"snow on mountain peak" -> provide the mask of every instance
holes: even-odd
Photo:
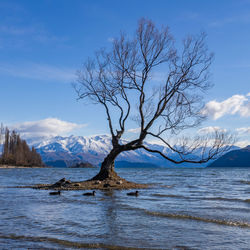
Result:
[[[44,138],[40,140],[34,140],[28,142],[30,146],[34,146],[41,155],[45,162],[49,161],[62,160],[70,162],[75,161],[82,161],[89,162],[93,164],[98,164],[102,161],[112,148],[112,139],[110,135],[77,136],[72,135],[68,137],[59,136],[47,138]],[[169,166],[173,165],[158,154],[154,154],[149,152],[142,149],[135,150],[123,152],[118,156],[117,160],[127,161],[134,162],[146,162],[156,164],[162,166]],[[178,159],[179,156],[168,148],[161,145],[146,143],[145,144],[150,148],[156,149],[176,159]],[[123,144],[127,143],[126,139],[119,141]]]
[[[98,163],[103,160],[105,156],[109,153],[112,148],[112,140],[111,136],[107,135],[78,136],[72,136],[66,137],[60,136],[45,138],[41,138],[41,140],[31,140],[28,142],[30,146],[34,146],[41,155],[44,161],[53,160],[55,159],[58,160],[62,158],[79,159],[84,161],[88,161],[92,163]],[[126,160],[134,162],[153,161],[151,160],[159,159],[154,155],[150,154],[150,153],[143,150],[138,150],[134,151],[124,152],[117,158],[121,160]],[[127,143],[127,140],[121,140],[121,143]]]
[[[37,149],[41,150],[45,152],[47,151],[49,152],[56,151],[54,152],[62,151],[72,153],[81,153],[94,151],[96,152],[109,153],[107,152],[111,150],[111,137],[106,135],[84,136],[72,136],[72,135],[68,137],[57,136],[55,137],[51,137],[40,141],[34,140],[36,141],[30,141],[29,144],[33,146]]]

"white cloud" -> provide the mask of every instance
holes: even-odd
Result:
[[[36,121],[32,121],[15,124],[16,125],[11,126],[11,129],[14,129],[24,137],[29,138],[33,137],[48,136],[52,136],[61,135],[70,132],[75,129],[81,128],[87,126],[86,124],[78,124],[60,120],[56,118],[47,118],[47,119]]]
[[[217,126],[207,126],[209,127],[205,127],[198,130],[199,135],[200,134],[204,134],[213,133],[216,131],[222,132],[226,132],[228,130],[224,129],[223,129]]]
[[[31,42],[36,42],[44,44],[52,43],[56,43],[58,45],[57,46],[62,44],[69,40],[65,37],[59,37],[52,34],[46,29],[41,24],[31,23],[25,26],[23,25],[13,23],[11,24],[2,22],[0,25],[0,33],[5,41],[6,45],[11,41],[17,41],[15,40],[20,39],[27,45]]]
[[[248,140],[242,140],[244,141],[239,141],[235,143],[235,147],[236,146],[243,148],[249,145],[250,145],[250,141]]]
[[[47,65],[34,63],[24,63],[20,65],[18,65],[0,64],[0,73],[10,75],[14,77],[18,77],[32,79],[38,80],[49,81],[67,82],[68,83],[73,81],[75,77],[75,70],[72,69],[56,67],[51,65]]]
[[[236,131],[240,134],[250,134],[250,127],[243,127],[241,128],[237,128]]]
[[[128,132],[133,133],[139,133],[141,130],[140,126],[139,128],[128,129]]]
[[[247,101],[249,102],[245,104],[245,105],[241,107],[240,111],[240,115],[243,117],[249,117],[250,115],[250,101]]]
[[[202,113],[210,117],[215,120],[216,120],[225,115],[232,114],[230,115],[238,114],[243,117],[249,117],[250,115],[250,107],[249,92],[246,96],[242,95],[234,95],[231,97],[221,102],[217,102],[216,100],[211,101],[206,104],[204,109],[203,109]]]

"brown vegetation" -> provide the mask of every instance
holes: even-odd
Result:
[[[28,167],[35,166],[39,167],[44,165],[41,158],[40,154],[37,153],[34,147],[33,146],[31,150],[26,142],[27,141],[21,139],[19,134],[18,134],[13,130],[11,133],[8,128],[5,128],[4,139],[3,150],[2,154],[0,158],[0,164],[4,165],[17,166],[21,166]]]

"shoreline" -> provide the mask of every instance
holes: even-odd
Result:
[[[115,190],[138,189],[143,189],[147,188],[151,185],[149,184],[144,184],[131,182],[116,175],[115,176],[101,180],[93,180],[93,179],[81,181],[73,182],[64,178],[61,179],[55,183],[49,184],[38,184],[19,186],[15,186],[15,188],[28,188],[48,190],[65,190],[63,191],[72,190]],[[36,168],[46,168],[44,167],[35,166],[29,167],[21,166],[1,165],[0,164],[0,169],[13,169]]]
[[[35,166],[19,166],[5,165],[0,165],[0,169],[6,169],[21,168],[45,168],[47,167]]]

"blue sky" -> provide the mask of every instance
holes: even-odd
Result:
[[[138,20],[142,17],[150,18],[158,25],[168,25],[177,42],[181,40],[188,34],[196,34],[201,31],[205,31],[208,35],[207,44],[210,50],[216,55],[211,68],[213,87],[207,94],[204,100],[207,105],[207,113],[210,117],[203,125],[205,131],[213,127],[229,130],[238,134],[239,140],[238,144],[243,146],[250,143],[250,0],[213,0],[207,1],[191,0],[161,1],[135,0],[131,1],[99,0],[45,0],[41,1],[23,0],[0,0],[0,107],[1,121],[6,125],[14,127],[31,135],[43,134],[64,135],[70,134],[85,135],[108,133],[106,121],[102,107],[86,105],[76,100],[76,95],[71,85],[75,78],[75,73],[87,58],[100,48],[110,45],[110,40],[124,30],[131,35],[136,28]]]

